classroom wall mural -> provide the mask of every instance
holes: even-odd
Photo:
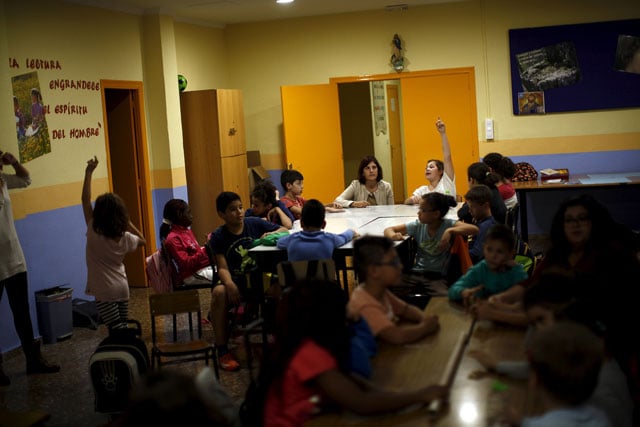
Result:
[[[102,136],[102,122],[90,121],[89,106],[84,103],[78,103],[73,94],[82,93],[83,97],[88,92],[96,95],[100,104],[100,81],[71,79],[65,74],[62,60],[45,60],[25,58],[9,58],[10,68],[18,73],[11,78],[13,93],[13,101],[20,162],[25,163],[52,152],[51,141],[62,142],[74,142]],[[46,78],[40,78],[39,70],[46,71]],[[64,119],[72,118],[72,126],[65,126],[69,121]],[[50,72],[57,73],[60,77],[52,76]],[[102,111],[94,112],[101,117]],[[42,95],[45,88],[46,97]]]
[[[19,155],[19,159],[21,163],[26,163],[31,160],[51,152],[51,147],[49,134],[45,114],[45,108],[42,97],[37,72],[26,73],[12,78],[14,112],[16,124],[16,133],[18,141]]]

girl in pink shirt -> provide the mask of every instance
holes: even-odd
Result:
[[[134,251],[139,247],[145,245],[146,241],[139,230],[130,221],[126,207],[122,199],[114,193],[105,193],[97,198],[93,208],[91,204],[91,175],[99,163],[95,156],[87,161],[82,194],[82,203],[84,216],[87,227],[86,261],[87,265],[87,282],[86,293],[95,297],[99,314],[103,322],[108,326],[109,330],[127,328],[129,292],[129,287],[123,260],[126,254]]]

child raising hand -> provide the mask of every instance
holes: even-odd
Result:
[[[99,314],[110,330],[127,328],[129,293],[129,286],[123,261],[126,254],[134,251],[139,247],[145,245],[146,241],[141,232],[130,222],[127,210],[123,200],[117,195],[113,193],[106,193],[99,196],[92,208],[91,201],[91,177],[98,164],[98,160],[95,156],[87,161],[81,199],[85,221],[87,226],[86,260],[87,266],[87,282],[86,293],[95,297]]]

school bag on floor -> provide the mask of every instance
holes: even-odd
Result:
[[[141,327],[139,322],[135,320],[130,320],[131,328],[111,331],[109,335],[101,341],[92,355],[89,362],[89,370],[95,396],[95,411],[113,416],[124,411],[129,400],[129,393],[141,375],[147,372],[150,368],[148,351],[145,343],[141,338]]]

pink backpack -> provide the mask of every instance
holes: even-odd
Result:
[[[156,293],[164,293],[173,291],[172,282],[172,272],[170,267],[165,260],[160,249],[146,258],[146,272],[149,283]]]

